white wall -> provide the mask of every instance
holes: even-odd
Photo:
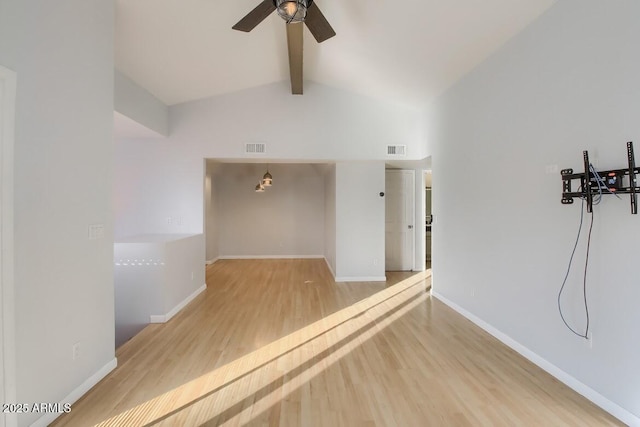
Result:
[[[386,144],[407,144],[408,159],[418,160],[424,157],[423,118],[420,111],[386,103],[312,83],[305,87],[305,96],[291,96],[288,83],[284,82],[170,107],[171,135],[165,140],[119,139],[115,145],[115,185],[116,237],[139,234],[174,233],[198,234],[203,232],[205,208],[203,194],[204,159],[252,159],[294,161],[326,161],[381,160],[386,159]],[[246,142],[262,142],[267,144],[267,154],[262,157],[244,155],[243,150]]]
[[[114,70],[114,110],[126,116],[145,127],[165,136],[169,134],[168,111],[168,107],[143,88],[134,82],[118,70]]]
[[[116,345],[119,346],[136,334],[151,321],[155,323],[167,321],[192,298],[194,294],[202,290],[205,283],[204,254],[204,235],[178,235],[164,234],[133,236],[116,242],[114,246],[115,268],[115,305]]]
[[[582,391],[594,390],[596,398],[628,423],[640,426],[640,343],[637,330],[640,320],[636,241],[640,234],[640,217],[630,214],[628,197],[605,196],[602,204],[596,207],[588,274],[588,296],[591,318],[592,348],[565,328],[557,311],[556,300],[577,231],[581,205],[579,201],[571,206],[560,205],[561,182],[559,173],[545,174],[548,165],[581,170],[582,150],[589,150],[597,169],[622,168],[626,165],[625,141],[634,140],[640,153],[640,57],[638,53],[640,1],[565,0],[560,2],[450,90],[435,105],[430,140],[433,146],[433,205],[437,219],[433,236],[434,291],[583,384]],[[585,232],[568,282],[564,307],[569,321],[580,330],[585,327],[581,296],[581,273],[584,260]]]
[[[165,140],[117,140],[116,145],[115,177],[116,227],[116,236],[152,233],[203,233],[203,159],[234,159],[247,157],[242,153],[246,142],[263,142],[267,144],[267,153],[264,159],[299,160],[324,160],[385,159],[387,144],[406,144],[408,148],[408,159],[422,159],[423,135],[420,112],[314,84],[307,85],[304,96],[292,96],[287,83],[280,83],[170,107],[170,120],[171,136]],[[178,217],[182,219],[179,223],[167,224],[167,217]]]
[[[273,185],[261,193],[255,193],[255,187],[266,171],[266,164],[219,164],[219,170],[214,179],[215,192],[218,205],[219,253],[221,257],[247,257],[262,256],[273,257],[284,256],[321,257],[324,253],[324,183],[323,170],[318,165],[308,164],[269,164],[269,171],[274,178]]]
[[[60,402],[95,374],[99,376],[114,363],[113,238],[111,201],[113,101],[113,2],[67,0],[54,2],[39,0],[0,0],[0,64],[16,71],[18,80],[16,119],[15,168],[15,285],[17,402]],[[88,224],[105,224],[105,238],[89,241]],[[29,425],[38,418],[39,413],[19,416],[19,425]],[[80,359],[72,361],[72,345],[80,342]]]
[[[325,222],[324,226],[325,230],[324,243],[324,256],[333,275],[335,276],[336,266],[336,166],[333,164],[326,169],[324,182],[325,196],[324,205],[325,209],[324,216]]]
[[[385,280],[384,260],[385,254],[385,199],[378,194],[385,191],[385,164],[381,161],[363,162],[336,163],[336,265],[335,272],[336,280]]]
[[[207,262],[214,262],[219,256],[219,242],[218,207],[219,203],[215,189],[216,172],[220,165],[211,161],[206,161],[206,170],[204,191],[205,217],[204,231],[205,239],[205,258]]]

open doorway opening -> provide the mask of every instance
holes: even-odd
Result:
[[[426,268],[431,269],[432,249],[431,239],[433,222],[432,205],[432,175],[430,170],[424,171],[425,211],[425,242]]]

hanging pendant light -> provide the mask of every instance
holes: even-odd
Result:
[[[268,187],[268,186],[272,186],[273,178],[272,176],[267,169],[267,171],[264,175],[262,181],[262,185]]]
[[[255,190],[255,192],[264,192],[265,190],[265,189],[262,183],[260,182],[256,185]]]

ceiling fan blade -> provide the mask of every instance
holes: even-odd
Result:
[[[260,23],[276,9],[273,0],[264,0],[256,7],[231,28],[233,29],[246,32],[250,32],[254,28]]]
[[[309,6],[305,20],[306,25],[318,43],[320,43],[336,35],[335,32],[318,7],[315,2]]]
[[[291,86],[292,94],[303,94],[303,25],[298,23],[294,24],[286,24],[289,59]]]

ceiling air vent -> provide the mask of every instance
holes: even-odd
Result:
[[[264,143],[246,143],[245,146],[245,153],[248,154],[265,154],[266,152],[266,144]]]
[[[387,155],[394,156],[405,156],[406,154],[406,145],[387,145]]]

